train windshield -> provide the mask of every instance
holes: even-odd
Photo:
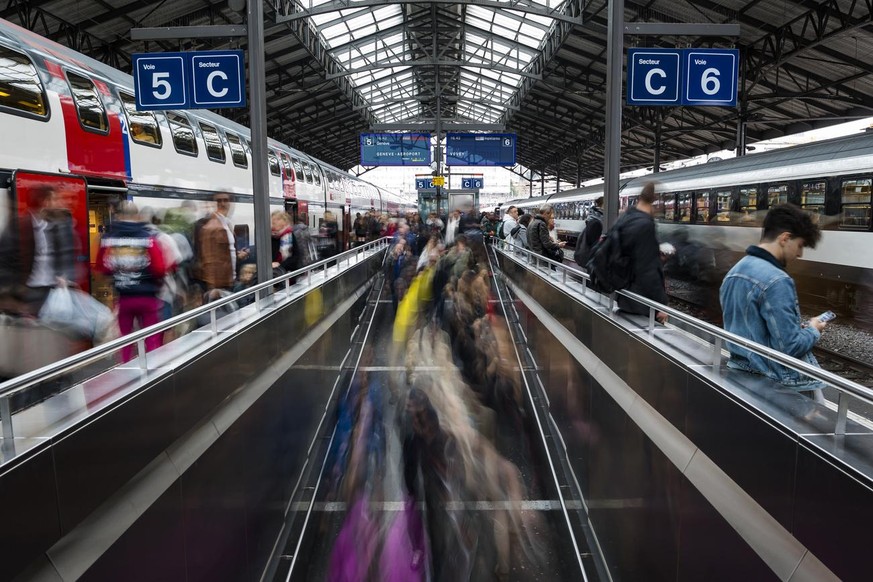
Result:
[[[0,45],[0,106],[39,117],[45,117],[48,113],[46,97],[36,69],[27,56]]]

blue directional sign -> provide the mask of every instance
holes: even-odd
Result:
[[[433,182],[433,177],[429,176],[423,177],[416,176],[416,190],[431,190],[435,188]]]
[[[150,110],[241,107],[246,105],[244,54],[241,50],[223,51],[202,51],[171,53],[142,53],[132,55],[135,94],[137,110],[143,111]]]
[[[516,164],[516,134],[508,133],[478,134],[460,133],[446,133],[446,164],[450,166],[511,166]]]
[[[681,51],[670,49],[628,49],[627,74],[627,105],[679,105],[681,101],[680,85],[682,69]]]
[[[134,87],[137,109],[141,111],[150,110],[159,110],[177,108],[187,108],[189,104],[188,97],[188,67],[185,53],[161,53],[159,54],[133,54],[132,61],[134,80]]]
[[[682,105],[697,105],[736,106],[739,53],[738,49],[685,49],[684,54],[684,87],[682,99]]]
[[[430,147],[431,135],[418,133],[380,133],[376,134],[360,134],[361,160],[361,166],[428,166],[431,162],[431,154]]]
[[[244,107],[246,103],[244,60],[243,51],[204,51],[191,53],[191,67],[193,79],[192,86],[192,106],[196,108]]]
[[[466,176],[461,178],[462,189],[482,189],[484,184],[483,177],[479,176]]]

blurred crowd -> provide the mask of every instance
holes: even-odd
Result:
[[[414,214],[392,221],[393,240],[385,262],[384,280],[394,314],[392,337],[387,341],[388,374],[367,373],[376,357],[372,345],[365,350],[356,378],[339,407],[337,431],[329,461],[333,499],[346,502],[347,511],[330,557],[328,580],[454,581],[507,579],[513,570],[535,567],[542,556],[541,542],[536,538],[539,514],[521,509],[527,490],[517,467],[505,457],[511,449],[523,457],[529,450],[524,438],[527,420],[522,403],[521,381],[508,328],[494,312],[485,241],[499,226],[494,215],[475,216],[455,212],[445,221],[433,214],[424,219]]]

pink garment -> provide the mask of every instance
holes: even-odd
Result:
[[[148,296],[130,296],[120,295],[118,303],[119,310],[118,317],[119,330],[122,336],[130,334],[133,330],[135,320],[139,320],[140,330],[160,322],[159,312],[162,306],[162,301],[156,297]],[[151,351],[161,346],[163,339],[163,332],[149,336],[145,340],[146,352]],[[133,357],[135,346],[127,346],[122,349],[122,362],[129,362]]]
[[[422,519],[412,500],[407,500],[403,511],[397,514],[388,530],[382,550],[380,561],[380,580],[384,582],[422,582],[425,578],[425,566],[426,552]]]

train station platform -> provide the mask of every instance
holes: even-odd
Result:
[[[371,522],[387,524],[408,510],[401,465],[405,447],[393,425],[404,413],[395,391],[411,383],[410,375],[456,380],[459,372],[436,356],[435,342],[410,361],[392,345],[393,309],[382,274],[386,243],[380,240],[263,285],[275,292],[231,313],[221,300],[163,324],[167,329],[190,317],[204,326],[128,364],[114,366],[35,405],[16,410],[15,396],[104,361],[128,342],[141,343],[154,327],[0,386],[3,432],[0,487],[7,501],[0,578],[7,580],[322,580],[336,566],[338,541],[358,506],[337,487],[336,447],[343,434],[343,407],[362,385],[382,427],[382,445],[363,480],[375,494],[366,502]],[[579,271],[508,247],[488,250],[493,316],[504,322],[511,338],[511,365],[518,375],[525,413],[519,424],[497,416],[492,430],[494,448],[519,469],[522,494],[502,500],[487,495],[447,509],[475,523],[496,522],[517,508],[532,539],[512,541],[529,550],[513,556],[508,569],[489,575],[512,580],[849,580],[866,578],[867,519],[873,510],[873,431],[846,414],[848,398],[869,399],[866,389],[819,371],[846,396],[835,409],[726,368],[724,341],[742,341],[671,309],[669,326],[654,326],[653,318],[620,316],[612,308],[614,299],[592,291]],[[500,555],[500,550],[482,543],[476,552]],[[427,513],[419,502],[411,512]]]

